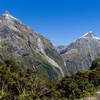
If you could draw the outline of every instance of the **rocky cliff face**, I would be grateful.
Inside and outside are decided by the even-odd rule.
[[[28,27],[23,23],[19,20],[10,15],[8,11],[7,11],[1,16],[0,17],[0,60],[7,59],[12,59],[18,63],[20,66],[21,64],[21,68],[24,69],[28,67],[30,67],[39,71],[39,73],[47,74],[49,78],[49,79],[54,81],[59,79],[65,75],[67,71],[64,65],[64,63],[60,55],[58,54],[50,41],[41,35],[35,32],[35,31]]]
[[[89,69],[89,66],[91,66],[92,61],[98,57],[100,56],[100,38],[96,37],[93,32],[89,32],[87,33],[81,37],[79,38],[75,41],[69,45],[63,48],[61,49],[63,50],[59,50],[59,48],[55,47],[57,48],[65,62],[68,69],[71,74],[73,73],[77,73],[76,72],[85,70]]]

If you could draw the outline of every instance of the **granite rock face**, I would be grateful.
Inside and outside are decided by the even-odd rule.
[[[67,74],[67,70],[65,66],[62,58],[56,51],[54,47],[50,41],[46,38],[36,32],[30,28],[28,27],[22,22],[14,17],[10,15],[8,11],[7,11],[1,16],[0,17],[0,60],[7,59],[12,59],[18,63],[16,64],[19,64],[23,70],[28,67],[30,67],[39,71],[39,73],[46,74],[47,74],[50,80],[54,81],[59,79],[65,75]]]

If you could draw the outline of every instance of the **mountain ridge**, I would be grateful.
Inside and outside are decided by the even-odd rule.
[[[57,80],[66,75],[66,70],[67,70],[64,64],[63,60],[59,54],[56,51],[52,43],[46,38],[36,32],[32,29],[28,27],[22,22],[18,19],[14,17],[7,11],[1,16],[0,17],[0,60],[8,58],[11,59],[15,60],[18,63],[16,64],[20,64],[22,69],[29,67],[34,68],[40,72],[38,73],[42,73],[48,75],[49,79],[54,81]]]

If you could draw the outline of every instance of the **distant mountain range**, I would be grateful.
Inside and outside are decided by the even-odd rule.
[[[56,48],[58,52],[62,57],[70,74],[72,74],[80,71],[87,70],[88,70],[91,65],[92,61],[99,57],[100,57],[100,38],[96,37],[93,32],[89,32],[87,33],[81,37],[79,38],[78,39],[67,46],[65,46],[61,45],[56,47]]]
[[[48,75],[48,78],[53,81],[57,80],[61,78],[67,74],[67,69],[64,64],[64,62],[62,58],[57,52],[51,42],[46,38],[36,32],[30,28],[28,27],[22,22],[16,18],[10,15],[8,11],[7,11],[1,16],[0,17],[0,60],[9,59],[11,59],[17,62],[17,64],[19,64],[23,70],[28,67],[30,67],[36,70],[40,73]]]

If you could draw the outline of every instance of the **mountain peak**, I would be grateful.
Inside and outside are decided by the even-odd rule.
[[[81,37],[79,38],[84,38],[89,39],[87,38],[91,39],[89,38],[93,39],[100,40],[100,38],[98,36],[97,38],[93,31],[89,31],[91,32],[88,32]]]
[[[3,17],[5,17],[7,19],[17,19],[15,17],[11,16],[11,15],[8,11],[7,9],[3,15]]]
[[[10,14],[7,9],[4,14],[9,14],[10,16]]]
[[[83,35],[83,37],[91,37],[89,38],[95,37],[95,36],[94,32],[91,31]]]
[[[3,12],[3,16],[11,16],[9,12],[8,11],[7,9],[4,14]]]

